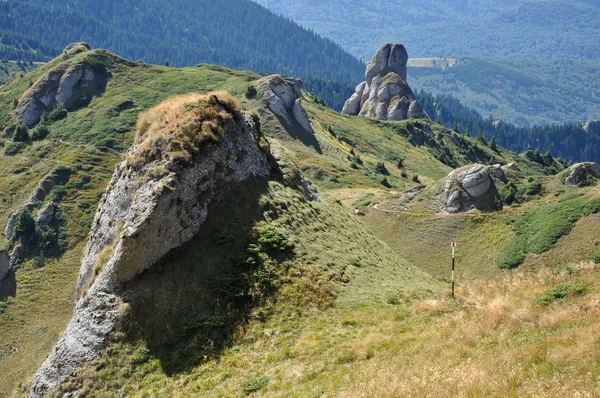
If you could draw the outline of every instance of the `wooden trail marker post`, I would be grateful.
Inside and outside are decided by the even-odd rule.
[[[452,291],[452,298],[456,297],[455,296],[454,292],[455,288],[455,254],[456,242],[452,241],[454,242],[451,242],[452,254],[452,273],[451,277]]]

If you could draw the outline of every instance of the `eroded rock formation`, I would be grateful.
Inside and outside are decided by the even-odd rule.
[[[586,180],[590,176],[594,178],[600,178],[600,167],[594,162],[584,162],[575,164],[570,167],[568,174],[564,181],[564,184],[573,186],[578,185]]]
[[[287,127],[291,127],[295,122],[307,132],[314,133],[307,114],[302,105],[302,90],[304,87],[301,79],[291,78],[283,78],[279,75],[272,75],[266,77],[261,80],[261,84],[265,86],[263,97],[268,108],[280,118]]]
[[[9,255],[8,255],[7,251],[3,250],[0,250],[0,281],[2,281],[6,276],[9,272],[11,268]]]
[[[218,201],[236,184],[253,177],[267,177],[270,172],[270,165],[253,118],[239,110],[235,100],[225,93],[193,95],[171,99],[151,110],[142,117],[135,144],[125,159],[117,168],[98,208],[83,259],[77,284],[75,313],[64,334],[35,377],[30,392],[30,397],[40,397],[54,388],[75,369],[85,362],[98,358],[106,345],[109,334],[124,315],[123,285],[154,264],[172,249],[177,248],[197,234],[207,218],[209,205]]]
[[[12,119],[21,121],[30,127],[39,122],[44,114],[59,106],[71,107],[76,106],[78,102],[87,99],[103,90],[106,84],[107,77],[103,69],[101,60],[94,53],[90,53],[89,58],[75,61],[68,59],[58,64],[37,81],[21,96],[15,109],[11,115]],[[74,43],[64,50],[65,57],[75,55],[81,52],[92,50],[87,43]]]
[[[367,65],[364,81],[357,86],[353,95],[345,102],[342,113],[348,115],[361,115],[380,120],[405,120],[411,118],[421,118],[427,116],[406,82],[407,76],[407,67],[408,55],[405,48],[402,44],[395,44],[387,43],[380,48]]]
[[[444,193],[446,200],[445,209],[451,213],[466,211],[476,208],[483,210],[491,210],[497,207],[501,202],[492,177],[501,168],[492,166],[488,167],[481,164],[475,164],[452,171],[447,178]]]

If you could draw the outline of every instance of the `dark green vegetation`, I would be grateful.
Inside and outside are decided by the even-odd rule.
[[[549,289],[544,291],[537,296],[537,302],[541,305],[547,305],[553,302],[572,296],[576,296],[583,295],[589,291],[590,285],[587,281],[573,280],[566,283],[560,283]]]
[[[522,152],[529,151],[542,162],[539,152],[544,152],[546,157],[550,155],[572,161],[600,161],[600,134],[595,131],[584,131],[582,123],[568,124],[558,124],[530,127],[520,127],[508,122],[497,123],[493,118],[484,118],[474,109],[464,106],[461,102],[451,95],[439,95],[435,96],[421,91],[417,95],[425,111],[440,123],[453,128],[467,135],[475,135],[481,132],[484,138],[491,140],[495,138],[497,143],[513,151]]]
[[[600,59],[600,49],[596,40],[600,35],[600,9],[595,1],[555,0],[546,1],[524,0],[505,0],[501,1],[483,0],[475,2],[434,0],[419,1],[403,0],[393,2],[378,0],[331,0],[318,2],[307,0],[291,2],[284,0],[257,0],[277,14],[281,14],[334,40],[359,58],[368,59],[384,41],[402,42],[408,45],[410,57],[435,57],[469,55],[500,57],[542,59],[569,58],[595,60]]]
[[[162,65],[167,61],[170,66],[190,66],[202,63],[218,64],[240,69],[252,70],[262,74],[278,73],[307,79],[307,88],[316,92],[333,106],[340,109],[344,101],[352,91],[348,84],[359,83],[365,68],[358,60],[342,50],[337,44],[297,25],[286,18],[276,16],[264,8],[248,0],[229,0],[216,2],[208,0],[189,2],[185,1],[145,0],[125,3],[118,1],[99,2],[92,0],[50,0],[13,0],[0,3],[0,36],[6,44],[0,47],[0,58],[46,61],[72,42],[87,41],[95,48],[106,48],[127,58]],[[45,40],[43,45],[30,38]]]
[[[559,238],[568,234],[572,229],[574,223],[584,216],[600,212],[600,198],[591,199],[581,194],[569,194],[560,199],[557,203],[540,206],[517,217],[514,223],[515,236],[500,253],[499,264],[501,268],[513,268],[522,264],[525,260],[527,253],[544,253],[553,247]]]
[[[600,87],[597,83],[600,79],[600,66],[597,62],[581,61],[572,58],[545,60],[496,59],[485,58],[458,58],[451,67],[409,67],[409,79],[413,88],[426,91],[436,95],[450,95],[458,99],[463,105],[472,108],[485,118],[491,117],[522,126],[543,125],[568,122],[579,124],[588,120],[597,118],[600,113]]]

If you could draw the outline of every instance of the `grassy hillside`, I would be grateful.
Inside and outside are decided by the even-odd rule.
[[[104,92],[48,123],[49,135],[22,145],[15,155],[5,155],[13,140],[5,140],[0,173],[0,223],[25,202],[39,180],[53,167],[68,166],[72,172],[58,202],[64,221],[61,232],[66,244],[61,254],[41,260],[38,252],[26,257],[13,277],[0,285],[0,396],[24,395],[33,374],[57,340],[72,315],[74,288],[85,241],[98,201],[113,170],[127,148],[139,114],[173,94],[226,90],[238,97],[244,110],[256,109],[269,144],[286,154],[285,169],[299,168],[317,186],[324,202],[307,202],[299,191],[278,180],[249,180],[212,208],[202,232],[130,283],[129,316],[112,339],[103,356],[74,373],[57,394],[71,393],[92,396],[192,396],[367,396],[430,396],[432,384],[436,395],[504,395],[525,396],[571,394],[591,388],[597,374],[594,354],[595,347],[597,278],[591,258],[597,250],[597,186],[564,187],[559,173],[564,166],[553,160],[493,148],[478,139],[461,135],[426,119],[389,122],[342,116],[306,94],[303,102],[316,134],[285,127],[263,106],[261,77],[251,72],[235,71],[212,65],[180,69],[129,62],[103,50],[73,55],[70,62],[92,55],[102,60],[110,76]],[[522,171],[508,174],[514,186],[512,205],[497,213],[439,214],[445,176],[454,168],[477,162],[488,164],[516,162]],[[2,87],[0,94],[0,127],[6,126],[14,102],[31,84],[62,60],[56,60]],[[526,255],[518,269],[501,269],[501,253],[522,235],[535,235],[522,226],[527,225],[548,245],[537,251],[527,238],[518,248]],[[458,300],[448,298],[449,241],[457,240]],[[258,90],[255,98],[245,97],[250,85]],[[500,192],[509,195],[509,184]]]

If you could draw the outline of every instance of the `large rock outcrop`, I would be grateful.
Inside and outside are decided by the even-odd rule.
[[[303,129],[310,133],[314,133],[307,114],[302,105],[302,90],[304,87],[302,79],[292,78],[284,78],[279,75],[272,75],[266,77],[261,80],[261,85],[265,86],[263,97],[268,108],[279,117],[286,127],[291,127],[295,122]]]
[[[104,90],[106,84],[107,76],[102,63],[102,59],[92,51],[88,56],[80,60],[67,59],[54,67],[33,84],[20,98],[16,107],[11,115],[12,119],[21,121],[31,127],[40,121],[44,113],[60,106],[68,108],[75,107],[81,102]],[[86,43],[77,43],[64,50],[65,57],[92,50]]]
[[[270,172],[270,165],[253,118],[239,110],[239,105],[227,94],[218,93],[205,95],[191,95],[168,100],[141,116],[135,144],[125,159],[117,168],[98,208],[83,259],[77,284],[75,313],[63,336],[39,370],[33,381],[30,393],[30,397],[41,397],[61,383],[73,370],[86,362],[97,358],[106,346],[108,337],[124,314],[126,299],[125,284],[154,264],[171,250],[178,247],[198,233],[207,217],[209,206],[218,201],[236,184],[254,177],[267,177]]]
[[[444,193],[446,201],[445,209],[450,213],[454,213],[471,210],[476,208],[482,210],[491,210],[497,208],[501,201],[492,177],[494,170],[500,169],[493,166],[488,167],[481,164],[475,164],[452,171],[447,178]]]
[[[594,162],[584,162],[572,165],[569,169],[568,174],[564,180],[564,184],[574,186],[578,185],[586,181],[590,175],[592,178],[600,178],[600,167]]]
[[[407,67],[408,55],[405,48],[402,44],[395,44],[387,43],[379,49],[367,65],[364,81],[357,86],[353,95],[345,102],[342,113],[348,115],[361,115],[380,120],[405,120],[411,118],[421,118],[427,116],[406,82],[407,76]]]

